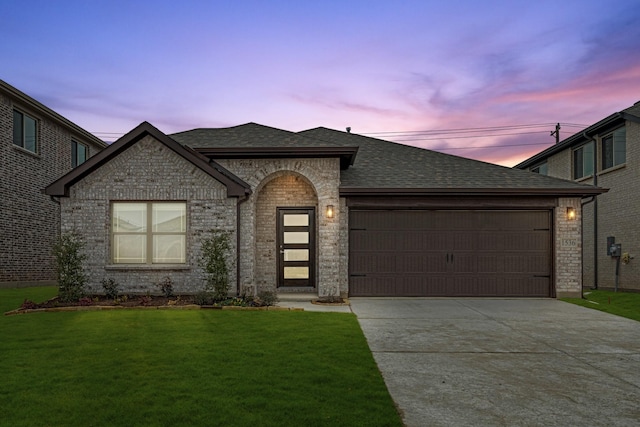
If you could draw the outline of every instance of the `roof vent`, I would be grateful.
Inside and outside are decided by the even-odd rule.
[[[347,133],[351,133],[351,127],[346,127],[346,129]]]

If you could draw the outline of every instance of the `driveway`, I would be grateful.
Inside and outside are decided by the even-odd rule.
[[[351,303],[390,392],[408,426],[640,426],[640,323],[630,320],[551,299],[489,299],[353,298]]]

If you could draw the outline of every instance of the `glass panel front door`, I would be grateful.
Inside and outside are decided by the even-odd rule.
[[[278,268],[278,287],[295,286],[314,287],[315,231],[315,208],[277,208],[278,224],[277,230]]]

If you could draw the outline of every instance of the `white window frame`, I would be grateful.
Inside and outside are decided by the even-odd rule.
[[[183,201],[116,201],[111,203],[111,227],[110,231],[111,251],[111,263],[120,265],[125,264],[141,265],[186,264],[187,250],[187,204]],[[178,230],[161,230],[154,215],[162,211],[153,209],[162,205],[173,205],[177,208],[182,208],[182,216],[178,217]],[[127,205],[144,205],[144,211],[139,211],[141,215],[139,216],[140,224],[134,224],[139,228],[127,231],[125,226],[121,225],[118,220],[117,209]],[[129,242],[134,242],[136,236],[141,244],[141,253],[136,253],[137,257],[128,257],[120,253],[119,239],[123,238],[123,244],[129,236]],[[176,252],[176,244],[178,255],[169,258],[160,256],[161,247],[157,244],[163,237],[173,237],[178,236],[183,238],[175,240],[172,244],[174,251],[166,250],[164,252]]]

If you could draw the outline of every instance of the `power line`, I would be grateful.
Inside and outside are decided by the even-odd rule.
[[[505,136],[520,135],[531,134],[548,133],[548,130],[541,131],[521,132],[510,133],[492,134],[479,135],[461,136],[450,136],[436,137],[422,138],[400,139],[396,139],[395,142],[417,141],[436,140],[440,140],[444,139],[448,140],[453,139],[462,139],[476,138],[496,137]]]

